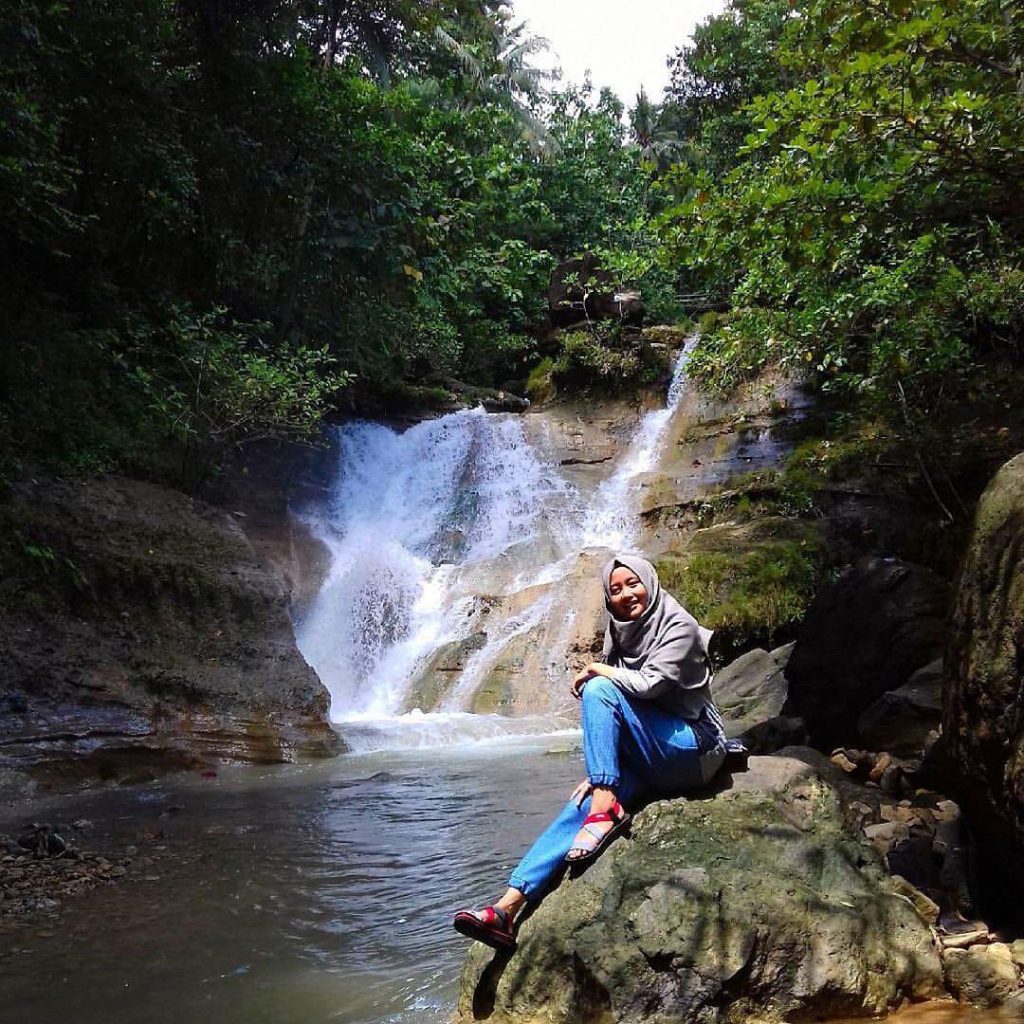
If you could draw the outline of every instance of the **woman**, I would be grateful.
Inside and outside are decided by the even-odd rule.
[[[722,720],[710,697],[711,669],[704,638],[696,620],[670,595],[662,591],[654,566],[641,558],[625,554],[608,561],[601,573],[609,616],[601,662],[588,665],[571,683],[572,696],[582,700],[582,725],[587,778],[576,787],[566,808],[539,838],[511,874],[508,891],[493,905],[476,911],[458,911],[453,926],[463,934],[497,948],[514,949],[514,920],[525,904],[538,901],[567,866],[591,860],[630,824],[629,810],[641,796],[674,793],[707,782],[724,760],[725,740]]]

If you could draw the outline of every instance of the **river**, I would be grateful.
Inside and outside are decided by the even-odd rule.
[[[357,755],[301,766],[224,769],[214,778],[182,776],[131,788],[102,789],[49,800],[33,809],[40,820],[89,819],[93,828],[81,833],[83,844],[115,856],[131,850],[136,863],[124,880],[71,900],[59,917],[10,926],[0,937],[0,1019],[6,1024],[176,1024],[211,1020],[224,1024],[380,1024],[384,1022],[430,1024],[450,1019],[466,942],[449,927],[454,908],[495,898],[511,866],[581,776],[573,736],[469,744],[452,748]]]

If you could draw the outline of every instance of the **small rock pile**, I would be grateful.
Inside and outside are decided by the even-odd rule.
[[[975,918],[968,888],[967,865],[969,839],[957,803],[931,790],[916,785],[920,761],[895,758],[890,754],[842,748],[833,751],[829,761],[847,777],[841,788],[848,823],[858,828],[865,841],[876,849],[904,895],[933,930],[942,961],[946,988],[961,1002],[988,1007],[1000,1006],[1024,1014],[1024,938],[992,928]]]
[[[10,919],[40,913],[54,913],[58,911],[62,900],[101,884],[114,882],[128,874],[132,858],[128,856],[108,858],[97,853],[84,851],[76,845],[77,836],[93,827],[88,820],[81,819],[70,824],[51,824],[31,823],[17,838],[0,835],[0,919]]]

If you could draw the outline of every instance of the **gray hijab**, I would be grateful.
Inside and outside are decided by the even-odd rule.
[[[701,628],[693,617],[670,595],[662,590],[655,567],[646,560],[634,555],[619,555],[609,560],[602,569],[602,580],[609,619],[606,629],[603,656],[606,662],[613,657],[616,664],[627,670],[641,671],[651,684],[674,685],[690,688],[705,685],[710,675],[706,651],[710,632]],[[635,621],[623,621],[613,617],[610,600],[610,576],[619,565],[629,569],[640,579],[649,594],[649,602],[642,615]]]

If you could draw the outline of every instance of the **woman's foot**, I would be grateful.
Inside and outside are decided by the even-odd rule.
[[[513,930],[514,922],[514,915],[499,906],[488,906],[477,910],[461,910],[456,913],[453,922],[454,928],[460,933],[496,949],[513,950],[517,944]]]
[[[627,830],[631,817],[616,800],[607,811],[592,813],[588,815],[573,841],[572,846],[564,859],[571,864],[593,860],[616,836]]]

